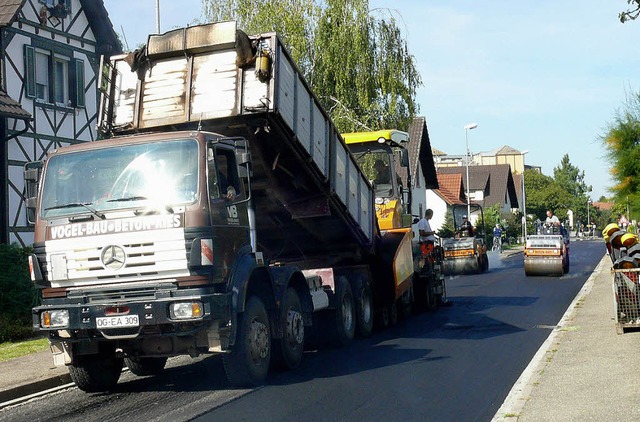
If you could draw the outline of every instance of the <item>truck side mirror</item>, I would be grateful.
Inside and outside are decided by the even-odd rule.
[[[39,186],[40,177],[43,165],[42,160],[25,164],[24,176],[25,186],[25,204],[27,220],[28,224],[35,224],[36,215],[37,197]]]
[[[409,167],[409,161],[408,150],[406,149],[401,149],[400,152],[400,163],[402,167]]]

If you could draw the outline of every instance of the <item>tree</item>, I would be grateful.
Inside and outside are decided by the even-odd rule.
[[[585,197],[592,189],[592,187],[587,185],[584,181],[585,177],[584,171],[582,171],[577,167],[571,164],[568,153],[562,157],[560,165],[554,168],[554,180],[566,189],[570,194],[580,198]]]
[[[525,189],[527,193],[526,203],[528,216],[532,214],[541,220],[545,219],[546,210],[551,208],[560,219],[565,215],[567,210],[571,207],[573,200],[570,193],[551,177],[534,170],[529,169],[524,171]]]
[[[611,174],[616,183],[611,189],[614,194],[614,201],[620,204],[628,205],[632,214],[638,214],[640,201],[640,93],[627,95],[622,107],[616,112],[613,122],[609,124],[606,132],[601,138],[607,151],[606,156],[611,166]]]
[[[554,168],[554,179],[556,183],[567,191],[571,200],[566,203],[567,208],[572,210],[574,214],[574,219],[582,219],[586,221],[588,216],[587,207],[590,200],[588,194],[592,191],[592,187],[584,182],[585,176],[584,172],[577,167],[571,164],[568,154],[565,154],[561,160],[560,165]]]
[[[619,13],[619,19],[622,24],[629,20],[635,20],[640,14],[640,0],[627,0],[627,3],[631,6],[626,11]]]
[[[454,236],[455,232],[453,219],[452,214],[451,207],[447,206],[447,209],[445,215],[445,221],[439,229],[436,234],[441,238],[449,238]]]
[[[320,2],[308,0],[203,0],[203,12],[208,21],[235,19],[245,32],[256,33],[275,31],[279,33],[299,68],[341,132],[387,128],[406,128],[420,109],[415,99],[417,89],[422,83],[412,56],[391,12],[386,9],[369,10],[369,0],[328,0]]]
[[[255,34],[276,31],[287,46],[292,57],[298,67],[303,74],[307,73],[312,65],[313,50],[312,38],[307,35],[313,33],[321,10],[314,0],[202,0],[203,15],[207,21],[212,22],[227,20],[235,20],[239,28],[249,34]]]

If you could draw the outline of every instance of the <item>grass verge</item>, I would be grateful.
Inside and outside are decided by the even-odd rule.
[[[0,343],[0,361],[6,361],[18,357],[41,351],[48,350],[49,346],[49,342],[47,338],[39,338],[35,339],[27,340],[24,341]]]

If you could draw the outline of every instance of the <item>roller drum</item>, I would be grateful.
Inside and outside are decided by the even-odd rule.
[[[524,267],[526,276],[555,276],[559,277],[563,275],[564,271],[563,266],[563,261],[562,257],[552,258],[537,258],[525,257],[524,262]]]

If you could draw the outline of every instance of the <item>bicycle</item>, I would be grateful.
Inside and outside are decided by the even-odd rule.
[[[493,242],[492,251],[499,251],[501,254],[502,252],[502,242],[500,237],[494,237]]]

